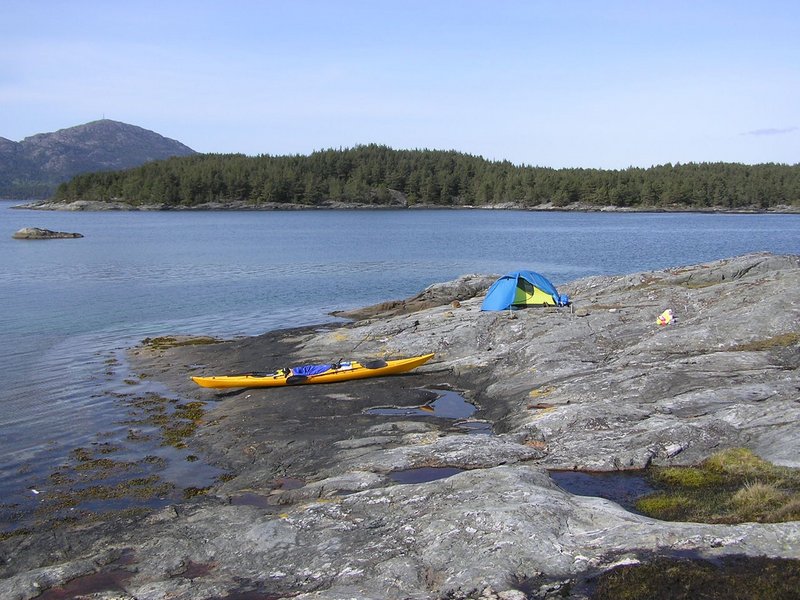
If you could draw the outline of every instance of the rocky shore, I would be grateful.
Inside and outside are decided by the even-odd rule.
[[[51,230],[33,227],[27,227],[19,230],[12,235],[12,238],[16,239],[31,240],[54,239],[74,239],[84,237],[82,234],[78,233],[53,231]]]
[[[429,288],[416,297],[345,314],[352,322],[269,333],[255,338],[198,344],[145,344],[130,351],[134,370],[142,376],[162,382],[181,398],[206,403],[206,415],[189,444],[228,474],[203,495],[140,517],[80,524],[6,538],[0,545],[0,598],[25,599],[79,589],[95,598],[491,599],[592,598],[599,577],[617,567],[677,556],[719,561],[734,557],[800,560],[800,522],[713,524],[662,521],[635,514],[604,498],[574,495],[556,485],[548,470],[625,471],[660,465],[694,465],[725,448],[746,448],[776,465],[800,468],[800,257],[759,254],[660,271],[582,279],[558,288],[574,301],[571,307],[481,313],[482,296],[494,277],[473,274]],[[307,362],[410,356],[435,351],[434,360],[407,375],[337,384],[223,392],[198,388],[187,377],[194,374],[258,371]],[[420,414],[444,390],[455,390],[477,410],[462,418]],[[405,484],[396,475],[420,469],[429,475]],[[655,322],[664,309],[671,309],[676,319],[664,327]]]
[[[583,203],[574,203],[562,205],[550,202],[531,206],[513,202],[507,202],[482,206],[478,205],[447,206],[424,204],[410,204],[403,194],[399,194],[395,201],[386,205],[333,201],[327,201],[317,205],[267,202],[225,201],[207,203],[190,206],[155,204],[133,204],[121,201],[98,201],[80,200],[69,202],[59,202],[47,200],[22,204],[12,207],[18,209],[79,212],[86,211],[275,211],[342,210],[395,210],[400,209],[423,210],[510,210],[588,212],[694,212],[744,214],[768,213],[797,214],[800,210],[800,206],[794,205],[775,206],[765,209],[755,206],[732,210],[723,206],[696,208],[684,205],[623,207],[613,206],[600,206]]]

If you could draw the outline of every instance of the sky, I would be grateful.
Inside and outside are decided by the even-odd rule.
[[[0,136],[12,141],[105,118],[152,130],[201,152],[282,155],[376,143],[399,149],[453,150],[521,165],[618,169],[690,162],[800,163],[800,1],[482,0],[141,0],[0,0]]]

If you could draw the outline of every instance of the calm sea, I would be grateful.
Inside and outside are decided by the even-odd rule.
[[[510,211],[141,212],[44,212],[10,209],[18,201],[0,201],[0,373],[0,502],[13,506],[48,484],[46,478],[77,447],[125,436],[125,408],[118,398],[131,393],[123,351],[149,335],[200,334],[229,337],[258,334],[275,328],[326,322],[329,312],[413,295],[431,284],[469,273],[502,273],[522,267],[540,272],[557,284],[590,275],[624,273],[702,262],[750,252],[800,253],[800,215],[621,214],[609,213],[547,213]],[[82,233],[83,239],[40,241],[11,240],[13,232],[27,226]],[[167,392],[148,382],[139,393]],[[253,365],[256,370],[275,365]]]

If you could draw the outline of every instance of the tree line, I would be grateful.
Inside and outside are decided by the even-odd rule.
[[[351,148],[319,151],[306,156],[247,156],[239,154],[201,154],[153,162],[130,170],[81,174],[57,187],[55,201],[89,200],[124,201],[136,205],[194,206],[214,202],[245,202],[255,206],[266,203],[319,206],[332,202],[378,205],[394,204],[448,206],[486,206],[510,203],[524,208],[549,203],[561,208],[577,202],[588,205],[638,208],[683,207],[690,208],[757,209],[800,204],[800,165],[773,164],[747,165],[736,163],[693,163],[615,170],[572,168],[561,169],[515,165],[507,161],[494,161],[454,151],[396,150],[380,145],[367,145]]]

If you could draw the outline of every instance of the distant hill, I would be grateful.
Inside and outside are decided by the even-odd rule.
[[[50,197],[60,182],[67,181],[77,174],[102,171],[115,171],[139,166],[151,161],[196,154],[194,150],[179,142],[142,128],[113,120],[104,119],[54,132],[37,134],[16,142],[0,137],[0,198],[36,199]]]

